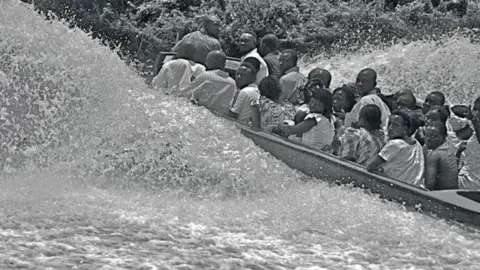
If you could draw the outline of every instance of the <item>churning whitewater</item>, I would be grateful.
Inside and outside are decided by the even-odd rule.
[[[114,53],[78,29],[71,29],[60,22],[45,20],[27,5],[9,1],[0,5],[0,86],[1,162],[4,173],[0,180],[0,269],[28,268],[33,269],[477,269],[480,264],[480,234],[457,225],[405,209],[400,205],[384,201],[361,190],[348,187],[332,187],[319,180],[314,181],[290,168],[258,148],[230,123],[184,101],[161,95],[150,90],[141,78]],[[477,69],[480,47],[462,38],[450,38],[442,43],[418,42],[360,54],[306,60],[305,70],[318,66],[330,69],[334,77],[333,86],[352,80],[359,69],[369,66],[379,71],[379,87],[390,93],[407,87],[421,96],[431,89],[444,91],[452,102],[468,102],[480,83]]]

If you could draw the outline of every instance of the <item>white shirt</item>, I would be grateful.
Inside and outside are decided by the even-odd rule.
[[[310,130],[303,134],[302,139],[302,143],[315,149],[325,151],[329,151],[332,144],[334,138],[335,130],[334,124],[335,120],[333,116],[331,121],[324,116],[318,113],[311,113],[306,116],[304,121],[308,119],[316,119],[317,125],[310,129]]]
[[[252,111],[251,104],[256,101],[260,98],[260,93],[258,88],[256,84],[252,83],[240,91],[230,110],[232,112],[238,114],[238,121],[246,123],[250,122],[252,115]]]
[[[389,117],[391,113],[389,108],[377,94],[368,94],[360,99],[355,105],[352,109],[350,113],[345,117],[345,127],[351,127],[352,123],[358,121],[359,116],[361,109],[365,106],[370,104],[377,105],[380,109],[382,114],[381,116],[382,124],[382,128],[386,128]]]
[[[257,49],[254,49],[241,58],[241,62],[243,62],[245,58],[251,57],[256,58],[260,63],[260,68],[257,74],[256,79],[256,84],[259,85],[263,78],[267,77],[269,74],[267,65],[263,58],[261,57],[257,51]]]
[[[192,61],[184,59],[177,59],[166,62],[157,76],[152,80],[152,87],[156,89],[162,89],[167,94],[176,94],[177,90],[185,87],[189,85],[195,77],[199,76],[201,73],[205,72],[205,67]]]

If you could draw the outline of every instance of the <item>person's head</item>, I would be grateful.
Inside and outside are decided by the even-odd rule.
[[[210,15],[205,17],[203,22],[204,24],[204,28],[206,33],[216,38],[219,35],[221,22],[219,18],[217,16],[213,15]]]
[[[346,87],[342,87],[335,89],[333,93],[333,108],[335,112],[341,112],[342,110],[345,112],[350,112],[354,106],[356,102],[355,100],[355,96],[354,92],[350,89]]]
[[[312,96],[309,104],[310,110],[313,113],[319,113],[330,119],[333,113],[332,102],[333,104],[333,97],[331,93],[327,90],[323,89],[314,89],[316,90],[312,91]]]
[[[439,121],[435,121],[427,124],[425,128],[425,145],[426,145],[428,149],[435,149],[444,143],[447,136],[447,129],[445,123]]]
[[[269,54],[269,53],[273,53],[277,51],[279,46],[279,41],[278,37],[272,34],[267,34],[262,38],[260,43],[259,52],[261,56],[265,56]]]
[[[283,75],[287,70],[297,66],[298,59],[298,55],[296,50],[290,49],[285,49],[287,50],[283,50],[280,54],[279,60],[280,64],[280,70]]]
[[[412,94],[407,93],[398,97],[394,102],[394,109],[407,109],[414,110],[416,106],[416,99],[414,95]]]
[[[329,88],[332,79],[332,75],[331,74],[328,70],[324,69],[319,69],[319,73],[318,75],[319,77],[322,81],[326,88]]]
[[[478,98],[474,101],[474,104],[472,110],[473,111],[479,112],[480,110],[480,97]]]
[[[221,51],[216,50],[208,53],[206,59],[206,69],[209,70],[215,70],[217,69],[222,70],[225,68],[225,64],[227,59],[225,53]]]
[[[412,118],[408,113],[402,110],[397,110],[392,113],[389,119],[388,124],[387,130],[389,139],[402,139],[406,137],[411,136],[414,132],[412,132],[414,125]]]
[[[252,31],[245,31],[245,33],[244,31],[240,37],[239,44],[239,46],[240,52],[245,53],[247,53],[251,51],[256,48],[257,37],[255,33]]]
[[[425,115],[428,112],[432,106],[444,106],[445,104],[445,98],[444,94],[438,91],[435,91],[428,94],[424,102],[422,110]]]
[[[356,87],[357,91],[360,96],[364,96],[370,92],[370,91],[374,90],[377,84],[376,79],[377,79],[377,75],[375,71],[374,70],[370,68],[366,68],[359,72],[356,79]]]
[[[449,112],[447,110],[445,106],[444,106],[437,105],[430,107],[429,111],[425,114],[425,123],[427,124],[430,122],[439,121],[445,123],[447,122],[449,116]]]
[[[259,85],[259,90],[261,95],[266,97],[276,102],[278,101],[282,92],[281,85],[280,87],[279,80],[272,76],[268,76],[263,79],[262,80]]]
[[[180,46],[177,51],[175,57],[177,59],[182,59],[194,61],[196,57],[197,50],[195,45],[191,43],[188,43],[183,46]]]
[[[309,73],[307,77],[308,81],[321,80],[322,80],[322,69],[320,68],[313,68]]]
[[[245,87],[254,82],[255,82],[257,73],[260,68],[260,63],[258,59],[251,57],[249,57],[242,62],[236,73],[236,83],[237,87],[241,89]]]
[[[360,126],[365,128],[370,131],[377,130],[381,129],[382,120],[381,118],[382,114],[380,109],[377,105],[371,104],[367,104],[369,105],[366,105],[360,110],[359,115],[359,119],[358,121]]]

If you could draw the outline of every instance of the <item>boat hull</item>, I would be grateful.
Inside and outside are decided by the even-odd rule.
[[[310,176],[340,185],[352,184],[353,186],[363,188],[380,195],[380,197],[389,200],[399,202],[410,208],[420,211],[430,213],[440,218],[453,220],[480,228],[480,191],[464,191],[458,190],[430,191],[395,180],[370,173],[364,168],[354,163],[341,160],[334,156],[313,150],[275,135],[260,131],[255,131],[244,125],[237,123],[237,127],[241,129],[241,133],[252,140],[257,145],[292,168],[300,171]]]

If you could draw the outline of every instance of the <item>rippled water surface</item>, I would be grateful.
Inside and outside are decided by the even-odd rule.
[[[46,22],[26,6],[5,2],[0,10],[0,50],[3,54],[0,64],[0,85],[4,110],[0,111],[2,128],[16,132],[2,133],[3,155],[7,157],[4,170],[10,172],[0,178],[0,269],[30,268],[35,269],[477,269],[480,264],[480,234],[451,223],[404,209],[401,205],[385,202],[360,190],[347,187],[332,187],[320,181],[305,183],[308,178],[294,171],[258,148],[250,141],[240,135],[233,125],[185,102],[153,94],[139,77],[112,53],[78,30],[71,30],[57,22]],[[468,102],[480,80],[475,69],[480,49],[462,39],[452,38],[441,44],[419,42],[376,51],[363,55],[338,56],[331,59],[320,59],[304,67],[322,66],[332,69],[335,86],[354,78],[358,70],[369,65],[379,70],[381,87],[394,91],[408,86],[422,95],[434,88],[448,92],[451,102]],[[25,133],[26,144],[18,144],[18,133]]]

